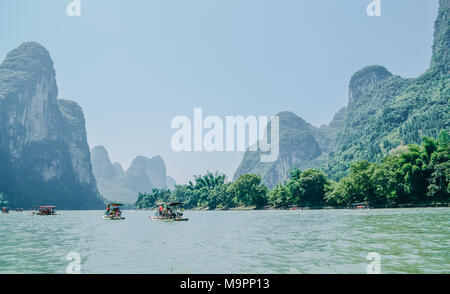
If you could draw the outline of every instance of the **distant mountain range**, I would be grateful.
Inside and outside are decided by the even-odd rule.
[[[321,168],[331,179],[338,179],[346,175],[351,162],[361,160],[377,161],[397,146],[420,142],[422,136],[436,137],[441,129],[450,129],[450,55],[449,51],[450,35],[450,0],[440,0],[440,6],[435,26],[433,54],[429,69],[418,78],[408,79],[393,75],[383,66],[369,66],[355,73],[350,80],[348,105],[337,112],[330,124],[319,128],[310,125],[301,118],[290,112],[279,113],[280,121],[280,155],[278,161],[271,163],[259,163],[259,152],[246,152],[240,165],[234,175],[234,180],[244,173],[255,173],[261,175],[265,183],[270,187],[287,179],[291,169]]]
[[[112,163],[109,157],[107,150],[102,146],[95,146],[91,151],[91,157],[93,172],[97,182],[98,189],[105,199],[112,201],[118,201],[126,203],[135,203],[139,192],[144,193],[151,192],[153,188],[162,188],[173,189],[175,185],[175,180],[166,175],[166,167],[162,157],[158,156],[150,158],[139,156],[134,159],[128,169],[125,172],[119,163]]]
[[[33,208],[38,205],[55,205],[61,209],[98,209],[103,208],[104,201],[98,191],[91,167],[89,147],[87,142],[84,116],[81,107],[72,101],[57,99],[58,93],[52,59],[45,48],[35,42],[27,42],[8,53],[0,68],[0,192],[5,194],[11,207]]]

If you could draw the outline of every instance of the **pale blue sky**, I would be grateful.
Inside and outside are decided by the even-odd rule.
[[[166,162],[168,173],[180,183],[186,182],[194,174],[218,170],[232,176],[242,157],[243,153],[176,153],[171,151],[170,139],[175,130],[170,128],[170,121],[176,115],[193,116],[193,107],[202,107],[205,115],[273,115],[280,111],[290,110],[316,126],[328,123],[336,111],[347,104],[347,87],[352,74],[366,65],[379,64],[396,74],[406,77],[417,77],[427,68],[430,60],[434,20],[437,14],[438,0],[382,0],[382,17],[368,17],[365,9],[370,0],[101,0],[81,0],[82,8],[80,17],[67,17],[65,9],[70,0],[0,0],[0,59],[24,41],[37,41],[49,50],[55,64],[60,97],[75,100],[82,106],[86,117],[89,146],[103,145],[108,149],[111,159],[120,163],[126,168],[136,155],[154,156],[161,155]]]

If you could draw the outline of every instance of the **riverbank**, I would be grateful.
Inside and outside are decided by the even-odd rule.
[[[356,209],[356,208],[340,206],[340,207],[327,206],[321,207],[304,207],[294,206],[286,208],[278,207],[271,207],[267,206],[263,207],[249,206],[239,206],[241,207],[224,208],[220,208],[212,209],[208,207],[203,207],[184,209],[184,211],[246,211],[269,210],[325,210],[348,209]],[[405,204],[393,205],[381,207],[368,207],[368,209],[394,209],[417,208],[429,208],[450,207],[450,203],[439,203],[435,204],[431,203],[425,203],[421,204]],[[142,209],[136,209],[134,210],[152,211],[156,210],[156,208],[146,208]]]

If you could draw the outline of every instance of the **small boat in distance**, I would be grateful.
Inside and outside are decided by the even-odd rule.
[[[157,205],[157,211],[156,211],[154,216],[152,216],[148,217],[152,220],[160,220],[169,222],[176,221],[188,221],[188,218],[183,218],[183,213],[178,209],[176,209],[184,203],[180,202],[162,202]]]
[[[351,205],[351,209],[370,209],[370,207],[363,202],[359,203],[354,203]]]
[[[56,207],[54,206],[38,206],[40,207],[36,207],[37,211],[33,211],[33,214],[38,215],[57,215],[56,212]]]
[[[103,216],[104,219],[113,220],[123,220],[126,218],[122,216],[122,212],[120,208],[120,207],[124,205],[121,203],[108,203],[106,209],[106,210]]]

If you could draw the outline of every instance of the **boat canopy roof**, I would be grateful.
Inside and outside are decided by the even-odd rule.
[[[121,203],[111,202],[113,203],[109,203],[106,205],[111,206],[123,206],[123,204]]]
[[[182,202],[161,202],[154,204],[157,206],[164,205],[175,206],[185,204]]]
[[[355,203],[351,204],[354,206],[359,205],[366,205],[366,203],[364,202],[360,202],[362,203]]]
[[[184,202],[170,202],[169,205],[175,206],[180,205],[184,204],[182,203]]]
[[[56,206],[38,206],[38,208],[56,208]]]
[[[185,202],[181,202],[176,201],[172,202],[160,202],[155,205],[164,205],[164,204],[172,206],[182,205]]]

